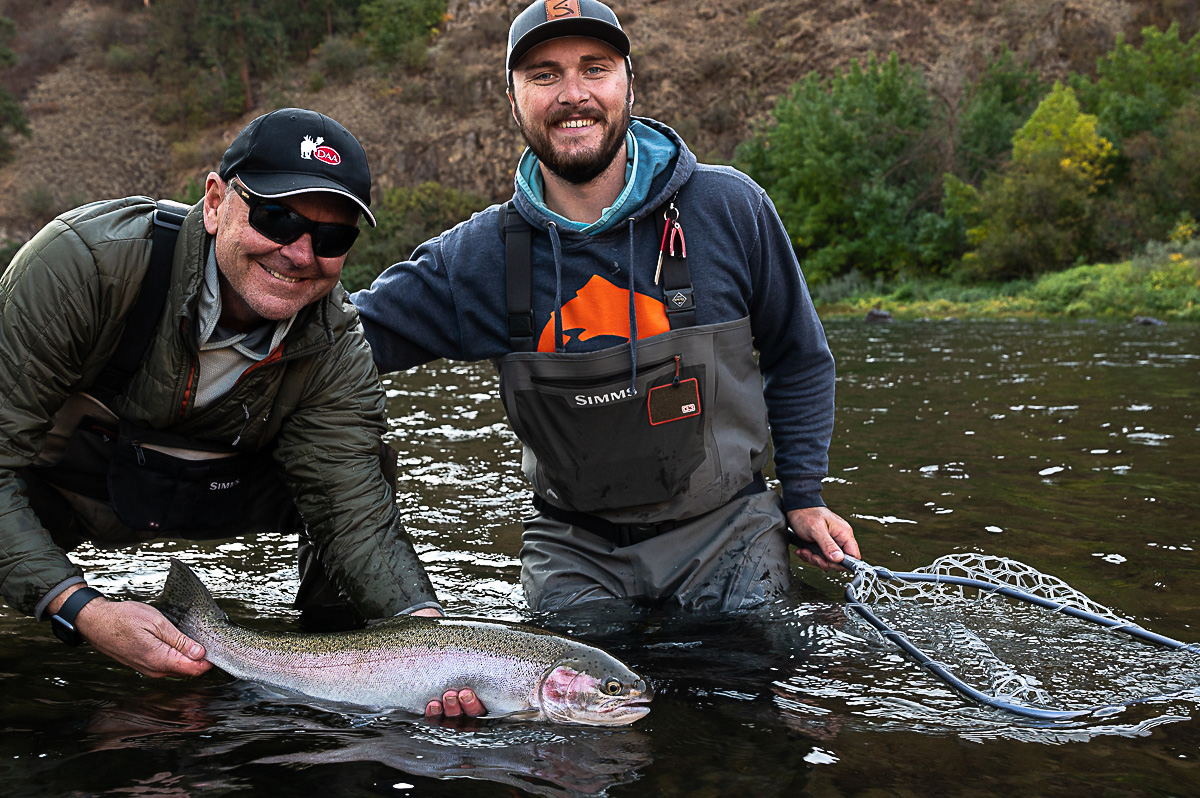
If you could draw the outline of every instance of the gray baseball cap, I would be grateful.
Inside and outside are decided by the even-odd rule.
[[[627,59],[630,53],[630,42],[613,11],[598,0],[537,0],[515,18],[509,30],[506,63],[506,73],[511,81],[511,72],[523,56],[536,46],[551,39],[572,36],[590,37],[605,42]]]

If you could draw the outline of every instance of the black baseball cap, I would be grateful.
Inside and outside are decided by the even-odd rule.
[[[314,111],[296,108],[285,108],[270,112],[253,120],[239,133],[222,158],[219,175],[225,181],[235,177],[251,192],[269,198],[279,198],[314,192],[329,192],[347,197],[357,205],[371,226],[377,226],[370,208],[371,177],[365,151],[355,137],[344,127],[329,117]]]
[[[536,46],[551,39],[572,36],[579,36],[597,39],[609,45],[627,59],[630,53],[630,42],[613,11],[598,0],[537,0],[514,19],[509,30],[505,73],[511,78],[511,72],[523,56]]]

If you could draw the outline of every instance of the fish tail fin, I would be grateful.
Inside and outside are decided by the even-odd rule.
[[[172,558],[167,579],[158,602],[159,610],[178,626],[185,615],[191,613],[222,619],[227,617],[217,604],[207,588],[191,568],[180,560]]]

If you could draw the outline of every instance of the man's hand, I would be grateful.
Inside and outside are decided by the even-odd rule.
[[[205,660],[205,650],[200,644],[187,637],[156,609],[144,603],[96,598],[83,607],[76,618],[76,626],[84,638],[97,650],[115,660],[153,678],[168,676],[190,677],[200,675],[213,666]]]
[[[820,555],[807,548],[797,548],[797,554],[801,559],[824,570],[839,568],[844,553],[859,559],[861,555],[851,527],[845,520],[825,507],[812,507],[787,512],[788,525],[802,541],[813,543],[820,551]]]
[[[425,717],[432,720],[442,718],[456,718],[464,715],[468,717],[476,717],[486,713],[486,708],[470,688],[466,688],[459,690],[449,690],[445,692],[440,700],[435,699],[426,704]]]
[[[485,714],[486,708],[471,689],[465,688],[458,690],[447,690],[440,699],[431,699],[426,707],[425,714],[426,719],[435,720],[441,718],[455,718],[464,715],[468,717],[475,717]],[[435,608],[426,608],[410,613],[415,616],[436,617],[443,617],[443,613]]]

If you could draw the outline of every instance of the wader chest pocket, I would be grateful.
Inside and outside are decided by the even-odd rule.
[[[175,445],[177,438],[133,427],[122,422],[109,465],[107,480],[111,505],[121,521],[133,529],[159,532],[210,529],[233,524],[242,517],[252,469],[260,461],[256,454],[234,452],[227,449],[216,450],[184,448]]]
[[[514,391],[515,413],[509,412],[520,437],[537,456],[541,474],[559,495],[555,501],[577,511],[587,512],[663,502],[685,489],[692,474],[705,461],[704,418],[700,410],[667,423],[652,425],[647,402],[653,388],[672,385],[677,373],[674,358],[638,371],[636,396],[630,389],[630,372],[576,380],[531,378],[529,389]],[[705,366],[697,365],[680,369],[679,379],[693,388],[693,395],[703,395]]]

